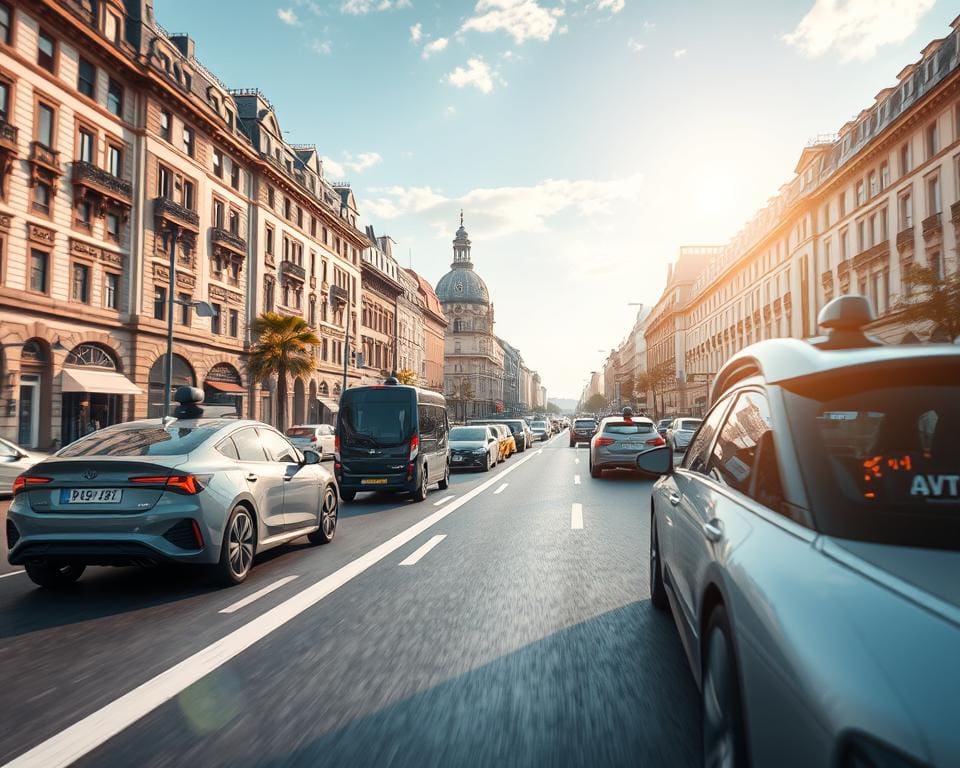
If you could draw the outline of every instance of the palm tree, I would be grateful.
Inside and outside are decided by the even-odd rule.
[[[264,312],[250,326],[256,341],[251,351],[247,366],[250,376],[261,382],[275,375],[277,379],[277,426],[282,432],[285,428],[287,397],[287,374],[295,378],[309,374],[316,367],[312,347],[318,346],[321,342],[304,319],[298,316],[281,315],[273,312]]]
[[[952,341],[960,337],[960,272],[956,271],[942,278],[937,270],[927,266],[913,265],[908,268],[905,277],[911,289],[911,296],[900,300],[894,309],[906,323],[931,323],[941,326]]]
[[[412,369],[404,368],[397,372],[396,377],[400,384],[416,386],[417,385],[418,377]]]

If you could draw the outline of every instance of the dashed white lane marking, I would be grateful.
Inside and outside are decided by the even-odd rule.
[[[233,613],[290,582],[298,578],[298,574],[282,578],[270,584],[223,609],[218,613],[225,614]]]
[[[509,483],[503,483],[495,492],[494,490],[494,495],[497,495],[501,493],[508,487]]]
[[[536,455],[538,455],[542,454],[544,449],[542,448],[538,450]]]
[[[579,503],[573,503],[571,511],[571,529],[576,530],[584,528],[582,505]]]
[[[574,477],[574,484],[576,485],[580,485],[581,483],[581,479],[579,474],[575,474]]]
[[[390,539],[189,657],[75,723],[7,763],[4,768],[64,768],[100,746],[117,734],[292,620],[491,487],[506,475],[522,466],[536,454],[531,454],[520,459],[514,464]]]
[[[456,497],[452,495],[443,498],[433,503],[434,506],[440,506],[451,500]]]
[[[400,563],[401,566],[410,566],[414,565],[420,560],[444,539],[446,538],[446,535],[435,535],[428,541]]]
[[[574,462],[575,464],[579,464],[580,463],[580,459],[578,457],[574,457]]]
[[[25,573],[25,570],[20,569],[22,570],[18,570],[4,574],[0,574],[0,579],[12,576],[23,573]]]

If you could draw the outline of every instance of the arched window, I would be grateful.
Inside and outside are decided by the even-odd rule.
[[[329,386],[325,381],[321,381],[319,388],[319,396],[327,396],[329,393]]]
[[[99,345],[91,343],[85,343],[77,346],[69,353],[65,361],[65,365],[81,367],[95,367],[113,371],[117,370],[117,363],[112,353]]]

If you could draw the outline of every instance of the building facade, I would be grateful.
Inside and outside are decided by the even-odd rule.
[[[382,382],[383,378],[397,372],[397,306],[404,289],[399,276],[401,270],[392,254],[394,241],[386,236],[377,237],[372,227],[367,226],[368,246],[363,250],[361,277],[363,292],[360,328],[365,382],[370,383]]]
[[[440,392],[444,392],[444,363],[446,330],[448,322],[439,299],[430,283],[412,269],[407,269],[407,274],[417,281],[419,295],[422,306],[423,328],[424,337],[423,346],[423,360],[420,381],[421,386]]]
[[[420,295],[418,282],[406,269],[398,269],[398,278],[403,290],[397,301],[397,371],[411,371],[416,377],[417,384],[422,386],[425,380],[425,349],[424,302]]]

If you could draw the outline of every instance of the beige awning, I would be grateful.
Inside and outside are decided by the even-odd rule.
[[[117,372],[90,368],[63,368],[62,391],[67,392],[79,392],[128,395],[136,395],[143,394],[142,390],[123,375]]]
[[[317,397],[318,401],[328,408],[332,413],[338,413],[339,409],[339,405],[338,400],[326,397]]]

